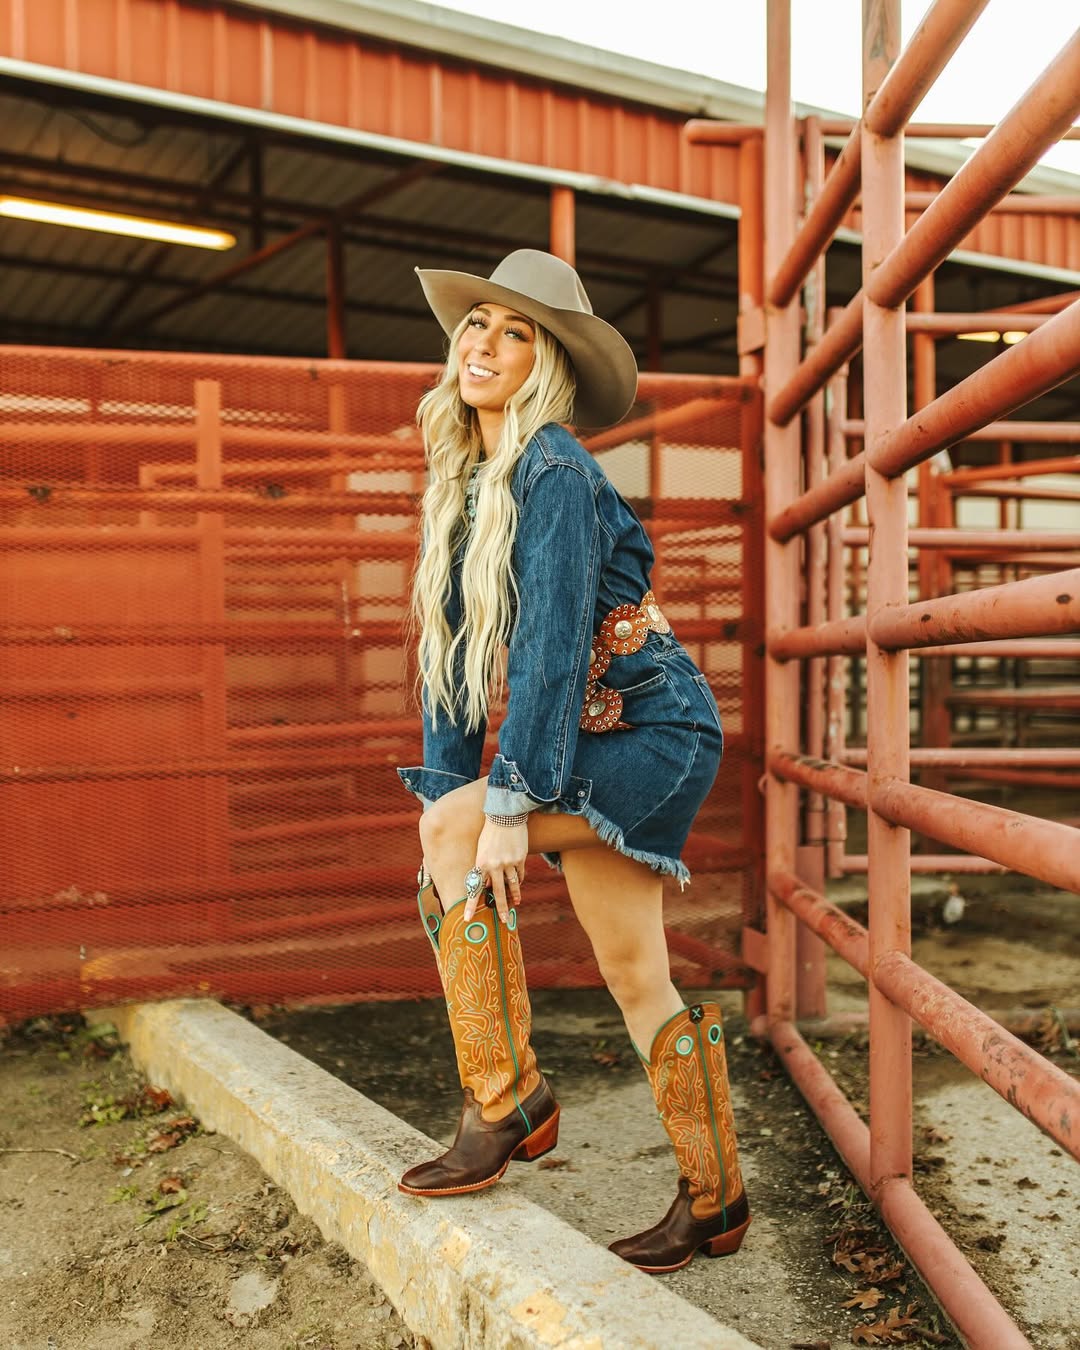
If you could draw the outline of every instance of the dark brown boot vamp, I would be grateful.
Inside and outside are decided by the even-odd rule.
[[[440,1157],[410,1170],[402,1178],[402,1185],[416,1190],[435,1191],[452,1191],[476,1185],[500,1174],[521,1142],[551,1115],[557,1105],[546,1079],[541,1084],[529,1097],[502,1119],[495,1121],[486,1120],[471,1090],[467,1089],[455,1140],[448,1151]]]
[[[632,1264],[650,1268],[661,1269],[678,1266],[706,1242],[738,1226],[747,1220],[749,1212],[745,1195],[741,1195],[722,1211],[711,1217],[697,1218],[692,1211],[692,1200],[687,1179],[683,1176],[680,1180],[676,1197],[665,1216],[653,1227],[635,1235],[611,1244],[609,1249]]]

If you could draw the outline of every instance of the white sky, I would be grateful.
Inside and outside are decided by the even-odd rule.
[[[510,24],[752,88],[765,88],[765,0],[616,0],[548,0],[506,9],[481,0],[431,0],[436,6]],[[1077,0],[991,0],[918,112],[916,120],[996,124],[1064,45],[1077,28]],[[842,114],[859,115],[861,100],[861,0],[792,0],[793,44],[792,81],[794,99]],[[1061,143],[1043,161],[1080,175],[1080,141]],[[904,0],[901,38],[906,42],[928,8],[930,0]]]

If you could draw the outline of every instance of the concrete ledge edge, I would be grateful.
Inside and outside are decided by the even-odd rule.
[[[651,1350],[677,1344],[681,1350],[757,1350],[753,1342],[685,1302],[655,1279],[641,1274],[538,1205],[501,1184],[482,1194],[435,1201],[406,1197],[395,1188],[402,1171],[430,1153],[430,1139],[237,1014],[210,1000],[178,1000],[96,1011],[114,1023],[142,1072],[184,1100],[204,1124],[227,1135],[247,1151],[321,1231],[366,1265],[413,1332],[437,1350],[479,1347],[495,1350]]]

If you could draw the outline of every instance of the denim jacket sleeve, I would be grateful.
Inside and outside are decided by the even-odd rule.
[[[405,787],[421,801],[425,809],[442,795],[479,777],[486,730],[486,721],[473,731],[467,730],[463,721],[452,722],[444,708],[439,710],[437,722],[433,721],[426,690],[422,699],[423,723],[423,765],[397,769]],[[460,625],[462,611],[460,554],[452,568],[450,593],[446,604],[446,616],[452,632]],[[455,666],[455,688],[464,687],[464,649],[459,649]]]
[[[557,801],[568,787],[577,742],[579,718],[584,697],[601,564],[601,534],[593,481],[578,466],[551,462],[529,479],[520,507],[513,562],[518,591],[518,611],[508,650],[509,703],[489,775],[485,812],[515,814]]]

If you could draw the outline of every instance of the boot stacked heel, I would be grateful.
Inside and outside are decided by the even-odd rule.
[[[560,1109],[557,1105],[552,1115],[521,1143],[511,1156],[512,1160],[521,1161],[534,1161],[556,1148],[558,1137]]]
[[[709,1240],[698,1249],[708,1257],[717,1258],[735,1254],[741,1246],[743,1239],[749,1227],[749,1218],[736,1228]]]

